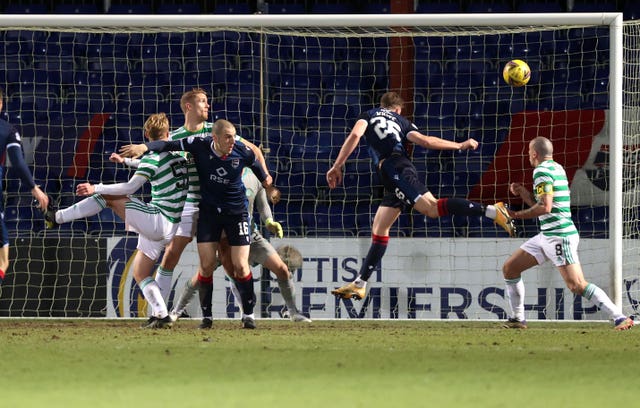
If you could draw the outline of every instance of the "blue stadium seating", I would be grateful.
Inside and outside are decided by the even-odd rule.
[[[311,14],[347,14],[355,12],[353,5],[349,3],[334,3],[336,4],[328,3],[316,3],[314,2],[311,8]]]
[[[45,14],[50,13],[46,4],[32,3],[34,4],[18,2],[7,5],[4,9],[4,14]]]
[[[432,14],[451,13],[457,13],[461,12],[459,4],[455,2],[433,2],[429,1],[427,2],[421,2],[417,6],[415,12],[418,13],[428,13]]]
[[[248,3],[216,3],[214,10],[214,14],[250,14],[254,12],[250,7]]]
[[[106,13],[113,14],[151,14],[152,12],[151,8],[149,5],[141,3],[134,3],[130,4],[111,4],[111,5]]]
[[[269,2],[266,10],[268,14],[302,14],[306,13],[305,5],[298,3],[273,3]]]
[[[609,209],[606,205],[599,207],[577,207],[572,210],[572,217],[580,233],[580,236],[586,238],[608,238],[609,228]]]
[[[196,3],[186,3],[176,4],[162,3],[157,6],[156,11],[157,14],[200,14],[201,10],[200,5]]]
[[[97,14],[101,12],[95,4],[68,4],[64,3],[62,4],[57,4],[54,8],[54,13],[59,14]]]
[[[467,7],[466,12],[469,13],[508,13],[513,12],[510,3],[498,1],[484,2],[477,2],[471,1]]]
[[[340,202],[333,202],[335,203],[325,204],[318,203],[313,209],[313,213],[307,213],[303,215],[304,222],[307,228],[306,236],[325,236],[342,234],[345,236],[353,236],[356,228],[356,219],[355,208],[351,205],[346,205]]]
[[[635,20],[640,19],[640,6],[639,8],[637,2],[633,1],[628,1],[627,3],[626,1],[623,11],[623,16],[624,20]]]
[[[601,0],[597,1],[585,0],[576,0],[571,11],[574,12],[595,12],[616,11],[616,6],[615,1],[611,1]]]
[[[528,1],[524,2],[519,2],[516,7],[516,11],[522,13],[559,13],[563,11],[562,6],[559,2],[539,1]]]
[[[373,2],[371,3],[365,3],[363,9],[362,7],[362,12],[368,14],[387,14],[391,12],[390,2]]]
[[[453,222],[452,216],[445,216],[437,218],[430,218],[420,214],[414,214],[413,216],[416,233],[421,233],[422,229],[422,225],[424,225],[424,232],[427,237],[441,238],[457,236],[456,227]]]

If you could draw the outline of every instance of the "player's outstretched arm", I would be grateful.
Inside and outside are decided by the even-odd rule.
[[[25,161],[22,149],[19,143],[15,143],[10,143],[7,149],[7,154],[12,165],[17,172],[23,184],[29,187],[32,195],[38,203],[38,208],[43,209],[47,209],[49,202],[49,196],[41,190],[39,186],[36,185],[31,173]]]
[[[273,220],[273,214],[268,202],[267,201],[267,196],[266,189],[260,189],[257,193],[255,199],[255,205],[260,217],[264,222],[267,229],[273,234],[279,238],[283,238],[283,230],[282,225],[278,222]]]
[[[242,143],[246,145],[248,147],[253,151],[257,161],[260,163],[263,168],[263,169],[266,174],[270,174],[269,170],[266,164],[266,160],[263,153],[261,149],[253,143],[241,137],[240,140],[241,138]]]
[[[342,177],[343,175],[342,168],[345,164],[348,158],[358,145],[368,125],[368,121],[361,119],[356,122],[350,133],[345,140],[333,165],[327,172],[326,177],[327,183],[330,189],[333,189],[342,183]]]
[[[417,131],[412,131],[407,134],[407,139],[412,142],[425,148],[435,150],[477,150],[479,143],[474,139],[470,138],[465,141],[460,143],[447,140],[438,137],[425,135]]]
[[[148,151],[162,152],[175,151],[189,151],[197,149],[199,147],[189,142],[183,145],[182,140],[170,141],[157,140],[148,142],[145,144],[136,144],[126,145],[120,148],[119,152],[122,157],[138,157],[147,152]]]
[[[133,168],[137,168],[140,164],[140,160],[138,159],[134,159],[126,157],[123,157],[117,153],[113,152],[110,156],[108,161],[119,164],[123,164],[126,166]]]
[[[120,156],[124,158],[136,158],[141,156],[149,150],[145,144],[131,144],[123,146],[119,149]]]
[[[81,183],[76,188],[76,194],[79,196],[89,196],[97,193],[106,195],[123,196],[132,194],[139,190],[146,182],[148,178],[135,174],[126,182],[113,184],[99,184],[95,185],[88,183]]]
[[[35,185],[31,190],[31,193],[34,198],[38,203],[38,208],[47,209],[49,204],[49,199],[48,195],[41,190],[39,186]]]

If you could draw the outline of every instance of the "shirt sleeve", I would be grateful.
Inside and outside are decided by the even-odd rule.
[[[124,160],[123,164],[131,168],[138,168],[140,163],[140,159],[124,158]]]
[[[22,183],[31,189],[35,188],[35,183],[31,173],[24,159],[22,147],[20,140],[20,134],[13,128],[7,141],[7,154],[14,169],[17,171]]]
[[[255,203],[256,209],[260,215],[261,220],[266,220],[270,218],[273,218],[273,214],[270,206],[268,202],[265,189],[261,185],[255,197]]]
[[[267,175],[264,170],[262,165],[253,155],[254,159],[254,160],[250,167],[250,168],[256,176],[261,183],[265,181],[267,177]]]
[[[156,141],[147,142],[146,145],[149,151],[159,152],[178,151],[186,150],[181,143],[182,139],[181,140],[171,141],[160,140]]]
[[[111,184],[107,185],[99,184],[95,185],[95,193],[110,195],[129,195],[134,193],[140,189],[146,182],[147,178],[143,176],[138,174],[134,174],[128,182],[123,183]]]

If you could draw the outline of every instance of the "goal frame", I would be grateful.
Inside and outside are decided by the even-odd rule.
[[[366,27],[451,26],[497,26],[508,27],[541,26],[580,26],[591,25],[608,26],[610,33],[609,112],[610,163],[622,163],[623,142],[622,127],[623,24],[622,13],[612,12],[596,13],[560,13],[538,14],[523,13],[487,14],[398,14],[376,15],[306,15],[9,15],[0,15],[0,29],[34,29],[43,28],[57,31],[79,28],[111,29],[115,32],[135,32],[136,27],[162,32],[172,28],[227,28],[231,29],[240,27],[265,28],[337,27],[354,28]],[[622,258],[623,254],[622,225],[622,166],[611,165],[609,176],[609,198],[610,218],[609,231],[611,295],[616,305],[622,305]]]

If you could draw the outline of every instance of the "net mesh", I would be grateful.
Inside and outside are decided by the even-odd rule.
[[[208,92],[211,105],[210,119],[226,118],[234,123],[241,135],[261,146],[284,199],[273,209],[289,239],[357,239],[364,257],[373,216],[382,196],[382,186],[371,165],[366,144],[359,146],[346,164],[344,186],[329,191],[324,176],[359,113],[376,106],[385,90],[396,89],[408,100],[404,113],[425,133],[460,142],[471,136],[480,142],[480,149],[472,152],[413,150],[413,158],[421,177],[436,197],[464,197],[487,204],[506,200],[516,209],[523,205],[508,194],[509,181],[530,182],[531,172],[526,149],[528,141],[536,135],[550,136],[556,145],[556,160],[564,164],[572,181],[574,218],[584,239],[608,238],[608,185],[609,27],[584,25],[467,27],[334,27],[213,29],[196,25],[181,27],[4,27],[0,61],[0,83],[5,89],[4,113],[22,134],[26,158],[39,182],[60,208],[75,203],[75,186],[82,181],[110,183],[128,180],[131,171],[106,160],[123,144],[142,142],[142,122],[150,113],[167,112],[174,128],[184,123],[178,100],[183,92],[199,86]],[[8,166],[5,187],[5,219],[15,247],[28,238],[29,248],[71,247],[70,257],[84,259],[87,242],[102,241],[100,259],[107,259],[109,280],[100,283],[77,280],[35,283],[31,279],[46,272],[33,270],[33,253],[13,252],[14,267],[0,297],[0,315],[102,315],[108,310],[136,310],[139,295],[132,286],[124,297],[121,287],[114,289],[114,273],[124,279],[131,244],[122,244],[123,224],[109,209],[91,218],[65,224],[56,232],[45,231],[41,216],[32,206],[30,196]],[[500,265],[519,241],[501,241],[507,236],[488,219],[471,217],[427,218],[414,212],[402,215],[391,231],[393,237],[413,238],[435,250],[417,254],[391,251],[381,286],[404,287],[409,282],[468,290],[476,299],[488,285],[501,295]],[[625,136],[625,237],[637,238],[636,159],[638,71],[637,25],[625,24],[624,132]],[[307,288],[303,271],[297,274],[297,287],[307,311],[330,317],[359,314],[328,295],[328,288],[352,277],[342,263],[329,281],[316,282]],[[529,279],[546,288],[544,297],[532,287],[527,303],[548,318],[560,315],[558,304],[563,303],[562,315],[576,318],[573,298],[551,269],[543,269]],[[525,60],[531,68],[532,78],[527,87],[511,88],[500,78],[503,65],[513,58]],[[55,288],[64,287],[80,299],[92,293],[91,314],[83,307],[33,305],[29,288],[40,287],[38,299],[59,305]],[[625,241],[625,281],[630,289],[625,305],[630,308],[638,288],[635,240]],[[583,255],[586,276],[604,288],[609,284],[607,256]],[[68,270],[66,260],[47,273],[96,274],[91,262],[80,262]],[[502,317],[499,310],[474,300],[465,317]],[[444,317],[439,313],[406,305],[399,316]],[[537,223],[528,220],[517,225],[522,240],[537,233]],[[175,278],[194,272],[198,259],[187,256]],[[407,305],[423,294],[398,288]],[[217,309],[227,316],[227,293],[217,298]],[[302,253],[307,263],[323,255]],[[422,258],[423,253],[444,259],[437,262]],[[480,278],[469,277],[482,264]],[[409,277],[396,276],[409,267]],[[601,241],[586,248],[608,246]],[[47,254],[60,262],[62,254]],[[14,284],[22,290],[6,289]]]

